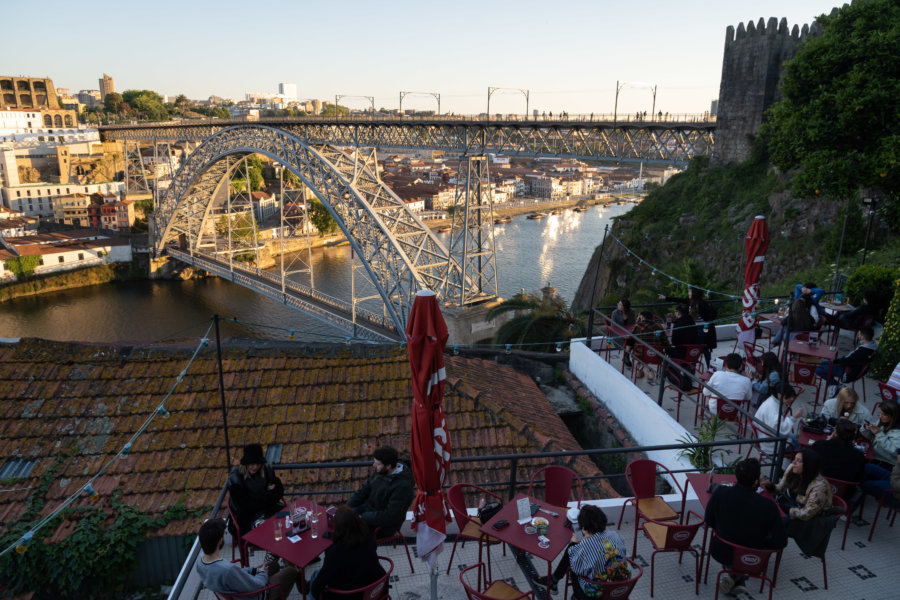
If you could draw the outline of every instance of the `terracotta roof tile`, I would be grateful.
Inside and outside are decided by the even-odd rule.
[[[44,514],[82,485],[123,446],[154,411],[189,360],[192,348],[133,348],[24,339],[14,344],[0,344],[0,456],[29,456],[38,462],[21,487],[33,486],[57,456],[63,459],[45,498]],[[411,397],[406,351],[362,348],[363,357],[344,347],[328,352],[291,347],[265,349],[226,348],[223,363],[231,452],[229,464],[236,464],[245,442],[282,443],[282,463],[368,461],[374,447],[388,442],[405,452],[409,445]],[[166,405],[171,416],[154,420],[123,460],[115,460],[93,486],[105,499],[117,485],[126,503],[158,515],[180,499],[193,508],[211,506],[225,481],[226,464],[215,348],[203,349]],[[448,381],[444,401],[455,457],[575,449],[579,446],[536,385],[527,377],[488,361],[447,356]],[[369,473],[369,468],[280,471],[288,491],[355,489]],[[507,477],[508,464],[498,461],[487,464],[457,463],[450,480],[483,482]],[[22,514],[28,492],[0,494],[0,530]],[[194,519],[172,523],[155,535],[173,535],[195,531]],[[581,475],[598,473],[590,459],[568,460]],[[532,467],[521,460],[518,477],[527,482]],[[68,526],[53,533],[56,537],[67,535]],[[338,502],[342,498],[326,496],[324,502]]]

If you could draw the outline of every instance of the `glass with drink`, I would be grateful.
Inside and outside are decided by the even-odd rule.
[[[318,538],[318,525],[319,519],[318,514],[314,513],[310,513],[309,517],[309,521],[311,530],[311,538]]]
[[[291,522],[293,530],[295,534],[305,528],[306,522],[306,516],[307,510],[303,507],[295,507],[291,515]]]
[[[274,528],[274,539],[279,542],[283,539],[283,523],[281,518],[275,519]]]

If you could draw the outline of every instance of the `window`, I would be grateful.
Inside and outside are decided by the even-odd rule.
[[[58,260],[59,263],[63,263],[65,261],[65,257],[64,256],[60,256],[59,255]]]
[[[38,264],[40,265],[44,265],[44,259],[42,258],[40,258]]]
[[[16,194],[17,198],[20,197],[21,197],[21,191],[17,191]]]
[[[78,255],[78,259],[79,261],[83,261],[84,259],[84,255],[83,253],[79,253]]]
[[[30,198],[31,194],[31,190],[27,190],[27,196],[29,196]]]

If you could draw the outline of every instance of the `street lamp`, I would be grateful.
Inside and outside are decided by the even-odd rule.
[[[873,193],[869,196],[862,199],[862,204],[868,208],[868,221],[864,246],[864,251],[862,259],[862,264],[865,264],[868,248],[870,233],[879,198],[878,198],[876,193]]]
[[[399,113],[402,118],[403,113],[402,106],[404,98],[408,95],[428,95],[433,97],[437,102],[437,116],[440,116],[441,112],[441,104],[440,93],[430,92],[421,92],[403,91],[399,91]]]
[[[617,105],[619,93],[626,85],[644,86],[650,89],[653,97],[651,112],[651,118],[653,118],[655,111],[656,96],[658,85],[652,85],[648,83],[640,82],[633,82],[623,81],[621,82],[617,80],[616,85],[616,90],[614,108],[614,125],[617,120]]]
[[[516,88],[488,87],[487,100],[487,119],[490,120],[490,101],[493,94],[498,91],[512,91],[521,93],[524,95],[526,102],[525,118],[528,119],[529,102],[530,90],[526,89]]]

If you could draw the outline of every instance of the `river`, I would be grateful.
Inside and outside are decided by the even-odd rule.
[[[31,337],[60,340],[141,342],[186,339],[201,335],[207,330],[213,313],[238,322],[222,321],[222,335],[229,336],[287,339],[292,329],[297,340],[340,341],[345,334],[313,317],[237,285],[214,277],[187,281],[141,281],[101,285],[18,299],[0,304],[0,338]],[[515,217],[510,223],[495,226],[495,243],[500,294],[507,299],[522,289],[532,293],[550,282],[569,303],[576,291],[594,249],[602,240],[604,227],[612,218],[628,211],[633,205],[594,205],[585,214],[564,209],[563,214],[530,221],[524,216]],[[336,297],[350,299],[350,251],[346,245],[313,249],[313,267],[317,289]],[[437,234],[446,245],[450,234]]]

